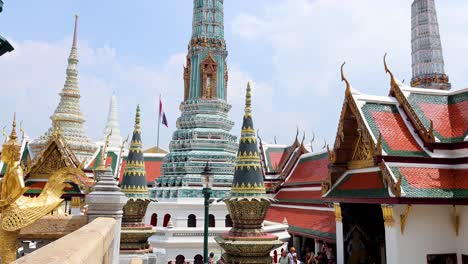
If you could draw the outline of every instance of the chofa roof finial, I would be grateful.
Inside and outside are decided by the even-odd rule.
[[[346,92],[347,94],[351,92],[351,86],[349,82],[346,78],[344,74],[344,66],[346,63],[347,62],[343,62],[341,66],[341,80],[345,82],[346,86]]]
[[[384,66],[386,73],[388,73],[390,75],[391,79],[391,85],[393,86],[395,83],[395,81],[393,73],[389,70],[386,60],[387,53],[385,53],[383,58]]]

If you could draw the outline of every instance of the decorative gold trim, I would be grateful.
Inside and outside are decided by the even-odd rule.
[[[74,208],[80,208],[81,204],[81,198],[79,197],[72,197],[71,200],[71,207]]]
[[[339,203],[334,203],[335,220],[337,222],[342,222],[342,220],[341,207]]]
[[[393,214],[393,207],[390,205],[381,205],[383,215],[384,225],[387,227],[393,227],[395,222]]]
[[[435,141],[432,125],[431,124],[428,130],[427,130],[422,122],[408,101],[400,88],[396,83],[394,76],[388,68],[386,61],[386,54],[385,52],[384,61],[384,65],[386,72],[390,75],[391,79],[391,90],[390,94],[394,96],[402,107],[403,107],[404,111],[411,120],[417,132],[424,142],[425,143],[434,143]]]
[[[378,164],[378,165],[380,169],[385,183],[390,189],[393,194],[397,197],[401,197],[401,189],[402,175],[400,175],[396,183],[393,179],[393,178],[384,161]]]
[[[413,205],[409,204],[405,206],[407,207],[406,208],[404,213],[400,215],[400,224],[401,234],[403,235],[405,230],[407,219],[411,210],[412,206]]]

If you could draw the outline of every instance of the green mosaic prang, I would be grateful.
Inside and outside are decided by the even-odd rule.
[[[392,104],[392,105],[379,104],[373,103],[366,103],[361,109],[363,113],[365,118],[368,123],[375,138],[379,138],[380,131],[375,121],[372,116],[372,112],[386,112],[399,113],[396,106]],[[395,150],[391,149],[389,145],[382,136],[382,148],[388,155],[393,156],[416,157],[430,157],[427,153],[423,151],[411,151]]]
[[[425,94],[411,93],[408,99],[410,104],[427,130],[430,126],[430,120],[426,117],[419,104],[421,103],[440,104],[445,104],[443,105],[451,104],[455,104],[463,102],[468,100],[468,92],[464,93],[447,96],[445,95],[429,95]],[[466,131],[464,135],[460,137],[447,138],[443,136],[434,128],[434,133],[437,138],[443,143],[454,143],[463,142],[465,137],[468,136],[468,131]]]
[[[468,198],[468,189],[455,189],[433,188],[415,188],[410,185],[407,180],[406,176],[401,173],[398,167],[391,167],[390,169],[397,179],[402,175],[402,181],[401,185],[402,189],[405,194],[405,197],[410,198],[464,198]]]

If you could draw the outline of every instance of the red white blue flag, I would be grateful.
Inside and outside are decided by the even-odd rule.
[[[166,116],[164,110],[163,112],[163,107],[161,98],[158,99],[160,99],[159,102],[159,118],[161,121],[161,123],[167,127],[168,127],[168,124]]]

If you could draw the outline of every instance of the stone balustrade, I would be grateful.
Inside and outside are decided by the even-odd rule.
[[[113,263],[109,256],[110,252],[114,249],[110,248],[115,237],[116,221],[114,218],[100,217],[79,229],[17,260],[12,263],[21,264],[76,264]]]

